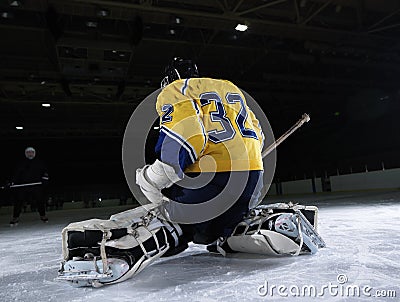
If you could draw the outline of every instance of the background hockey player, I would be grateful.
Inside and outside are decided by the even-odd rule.
[[[32,147],[25,148],[25,159],[18,163],[15,169],[12,181],[12,185],[25,185],[27,186],[16,187],[12,189],[15,193],[14,207],[12,220],[10,221],[10,225],[13,226],[19,222],[19,218],[24,202],[30,203],[32,209],[37,208],[41,220],[44,222],[48,221],[45,211],[46,211],[46,202],[44,186],[48,183],[49,179],[47,169],[42,160],[36,158],[36,150]],[[33,183],[41,183],[36,185],[28,185]]]
[[[156,109],[160,117],[160,133],[156,148],[158,161],[137,171],[137,183],[151,203],[161,203],[163,196],[182,204],[195,204],[204,203],[218,197],[218,203],[227,203],[226,211],[211,220],[189,225],[182,225],[186,237],[195,243],[208,244],[220,237],[225,237],[231,234],[233,229],[247,213],[250,204],[256,205],[262,186],[262,178],[263,164],[261,154],[264,136],[258,121],[253,113],[248,107],[244,96],[239,88],[229,81],[209,78],[200,78],[196,64],[190,60],[176,58],[165,68],[165,77],[161,84],[163,88],[157,99]],[[239,193],[232,189],[237,184],[231,184],[230,194],[222,194],[230,179],[236,179],[244,184]],[[196,178],[201,173],[210,181],[206,184],[196,189]],[[181,186],[178,181],[184,177],[193,179],[193,186]]]

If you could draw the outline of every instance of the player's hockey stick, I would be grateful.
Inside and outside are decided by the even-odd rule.
[[[36,182],[34,183],[18,184],[15,185],[5,186],[0,187],[1,189],[10,188],[26,187],[27,186],[41,185],[44,183],[40,182]]]
[[[270,153],[287,138],[305,123],[309,121],[310,119],[309,115],[305,113],[301,116],[303,117],[295,123],[291,128],[280,137],[272,144],[265,149],[262,153],[262,157],[264,158]]]

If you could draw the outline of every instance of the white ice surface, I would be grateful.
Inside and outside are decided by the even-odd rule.
[[[4,215],[0,216],[0,301],[139,301],[270,301],[400,301],[400,192],[346,194],[336,195],[320,195],[291,199],[306,204],[315,204],[319,206],[319,231],[327,244],[327,248],[321,250],[315,255],[311,256],[268,258],[242,254],[224,258],[220,256],[208,254],[203,246],[191,245],[187,251],[173,257],[162,259],[146,269],[134,278],[119,284],[98,288],[75,288],[63,282],[55,280],[61,257],[61,230],[67,223],[96,217],[107,218],[112,214],[127,209],[125,207],[87,209],[49,212],[50,223],[44,224],[39,221],[36,213],[22,213],[20,225],[11,229],[8,225],[9,217]],[[368,286],[372,288],[368,293],[375,296],[376,290],[391,290],[396,291],[397,298],[368,297],[361,293],[360,297],[330,293],[326,288],[323,297],[311,298],[307,296],[294,297],[296,287],[300,289],[306,285],[313,286],[320,292],[329,284],[343,288]],[[275,288],[272,297],[270,291],[264,296],[260,296],[257,289],[267,281],[269,288],[283,286],[288,289],[282,293],[289,297],[281,297]],[[342,285],[337,282],[338,274],[345,274],[348,281]],[[289,199],[270,199],[270,202],[289,201]]]

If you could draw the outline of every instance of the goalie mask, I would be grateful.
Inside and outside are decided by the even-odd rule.
[[[192,61],[183,59],[176,56],[169,65],[165,67],[164,73],[165,77],[163,79],[161,83],[162,88],[166,86],[176,80],[181,79],[188,78],[199,77],[198,70],[196,64]]]

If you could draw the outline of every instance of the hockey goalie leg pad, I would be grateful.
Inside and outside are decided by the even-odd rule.
[[[324,247],[325,243],[316,231],[314,226],[317,222],[317,208],[301,206],[289,204],[277,204],[275,205],[258,207],[252,211],[248,218],[238,224],[231,236],[227,238],[227,242],[230,248],[235,251],[268,255],[272,256],[281,255],[297,255],[301,253],[316,253],[318,249]],[[308,219],[303,213],[306,209],[307,213]]]
[[[178,246],[179,236],[182,235],[180,226],[158,219],[153,211],[145,212],[142,207],[112,216],[113,220],[104,220],[94,219],[70,224],[63,231],[63,252],[64,260],[60,269],[58,279],[69,281],[76,286],[90,286],[97,287],[107,284],[111,284],[123,281],[135,275],[166,253],[170,247]]]
[[[300,249],[300,245],[291,238],[275,230],[264,229],[260,228],[257,232],[252,232],[238,233],[234,232],[232,236],[228,237],[227,242],[229,246],[232,250],[240,252],[260,254],[272,256],[283,255],[292,255],[298,253]],[[297,231],[297,229],[292,229],[292,231]],[[284,215],[293,215],[291,214],[281,214]],[[280,217],[278,216],[277,222]]]

